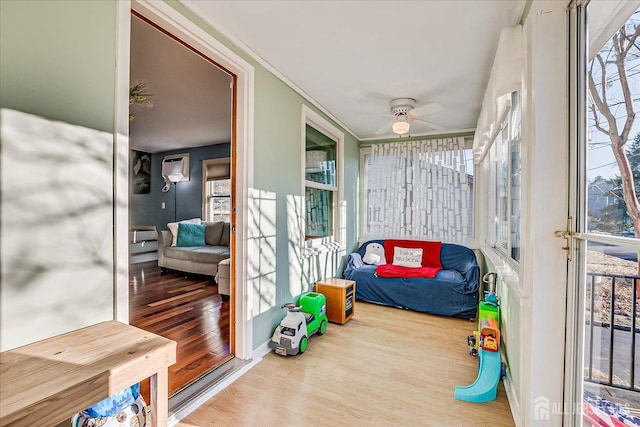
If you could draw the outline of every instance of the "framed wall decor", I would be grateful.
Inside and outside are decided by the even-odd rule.
[[[132,194],[146,194],[150,193],[151,169],[151,154],[142,151],[132,150],[132,171],[131,175],[132,179]]]

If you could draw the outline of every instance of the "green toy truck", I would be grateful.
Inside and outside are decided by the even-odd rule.
[[[326,332],[328,321],[326,313],[326,297],[321,294],[313,292],[309,292],[301,295],[298,306],[292,303],[284,304],[281,308],[288,308],[287,315],[276,328],[268,346],[278,354],[284,356],[304,353],[308,345],[308,338],[315,333],[322,335]]]

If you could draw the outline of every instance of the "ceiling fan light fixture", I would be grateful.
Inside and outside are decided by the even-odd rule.
[[[410,124],[406,121],[400,120],[398,120],[393,123],[392,128],[393,132],[401,136],[404,134],[409,132],[410,128]]]

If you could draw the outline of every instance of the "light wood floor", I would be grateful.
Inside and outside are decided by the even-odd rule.
[[[344,325],[330,324],[325,335],[311,337],[307,351],[302,356],[282,357],[269,352],[257,365],[181,422],[179,427],[237,426],[514,426],[502,382],[499,386],[497,400],[479,405],[453,399],[455,385],[470,385],[477,377],[477,361],[467,355],[467,337],[477,324],[465,320],[442,317],[358,302],[354,318]]]

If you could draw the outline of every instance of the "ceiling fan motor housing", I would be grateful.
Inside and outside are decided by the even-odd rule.
[[[396,116],[401,115],[406,116],[409,111],[415,108],[416,100],[411,98],[397,98],[390,101],[391,110],[391,114],[396,115]]]

